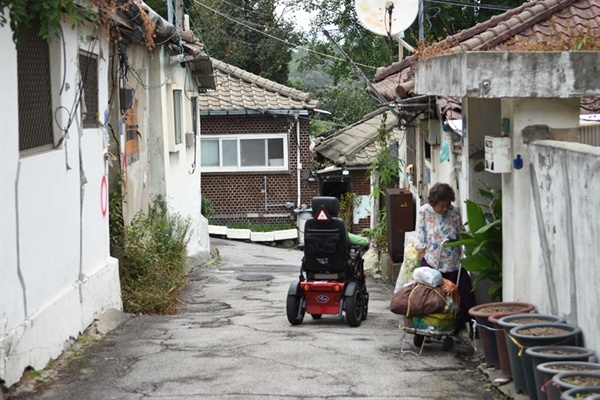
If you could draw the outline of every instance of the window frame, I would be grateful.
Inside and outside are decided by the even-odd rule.
[[[91,129],[98,128],[99,103],[98,99],[99,95],[98,79],[99,69],[99,59],[98,54],[88,52],[80,49],[78,55],[81,84],[81,89],[82,93],[80,110],[81,114],[81,120],[83,129]]]
[[[184,139],[184,133],[187,125],[184,112],[186,109],[185,99],[186,99],[183,88],[176,84],[168,84],[168,99],[167,103],[168,117],[168,136],[169,152],[178,152],[184,148],[185,144]],[[176,101],[176,92],[179,92],[179,105]],[[177,128],[179,128],[179,141],[178,139],[178,135]]]
[[[17,80],[18,102],[19,136],[19,150],[21,157],[36,153],[54,149],[57,142],[57,134],[55,128],[53,111],[56,103],[52,70],[54,51],[53,47],[36,33],[39,28],[39,21],[36,20],[30,28],[20,27],[26,29],[30,40],[24,48],[17,46],[17,66],[18,76]],[[21,60],[28,60],[24,63],[31,67],[30,69],[40,75],[39,71],[32,67],[32,55],[43,58],[37,59],[43,66],[46,79],[41,79],[48,85],[41,88],[35,87],[36,93],[43,89],[45,96],[35,96],[33,104],[36,112],[42,112],[46,121],[42,124],[42,128],[22,123],[25,114],[29,113],[32,103],[26,99],[22,98],[22,91],[30,91],[31,83],[26,76],[22,76],[23,66],[18,65]],[[29,46],[44,46],[42,52],[31,51]],[[22,36],[22,41],[27,39]],[[35,145],[29,145],[33,141]],[[32,140],[32,134],[35,136]]]
[[[201,146],[207,141],[219,141],[219,166],[204,166],[201,159],[201,169],[203,173],[214,172],[281,172],[289,170],[289,139],[287,133],[266,133],[262,134],[218,135],[201,135]],[[240,141],[249,140],[255,140],[258,139],[263,139],[267,144],[269,139],[281,139],[283,143],[283,165],[266,166],[241,166],[241,148]],[[236,140],[237,148],[237,166],[223,166],[223,147],[222,142],[225,140]],[[266,160],[268,164],[268,156],[267,147],[265,147]]]

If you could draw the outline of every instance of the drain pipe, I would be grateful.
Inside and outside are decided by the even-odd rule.
[[[300,207],[301,201],[301,173],[302,165],[300,157],[301,157],[300,146],[300,131],[299,112],[297,109],[294,113],[295,117],[296,127],[297,151],[297,201],[296,203],[297,207]]]

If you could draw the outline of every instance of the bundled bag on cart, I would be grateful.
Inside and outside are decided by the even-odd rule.
[[[458,289],[454,283],[446,279],[442,279],[440,274],[441,283],[434,288],[430,285],[417,282],[412,282],[404,286],[392,296],[390,307],[391,312],[410,318],[424,315],[441,313],[450,314],[453,318],[457,313],[460,302],[460,297]],[[438,271],[425,267],[430,270],[439,273]],[[437,283],[437,278],[433,280]]]

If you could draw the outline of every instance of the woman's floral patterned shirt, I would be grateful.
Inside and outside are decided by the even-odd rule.
[[[419,252],[425,251],[425,259],[429,265],[437,269],[441,272],[450,272],[459,269],[462,252],[461,247],[454,247],[446,248],[442,247],[443,241],[448,240],[455,241],[460,239],[459,233],[465,231],[461,216],[459,211],[455,206],[451,205],[447,213],[443,214],[436,213],[430,204],[425,204],[418,209],[416,220],[416,239],[414,245]]]

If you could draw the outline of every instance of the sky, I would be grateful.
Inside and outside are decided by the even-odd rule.
[[[288,21],[295,23],[298,27],[305,31],[308,31],[310,27],[310,14],[304,11],[287,9],[287,10],[278,7],[276,10],[279,14],[283,12],[283,18]]]

